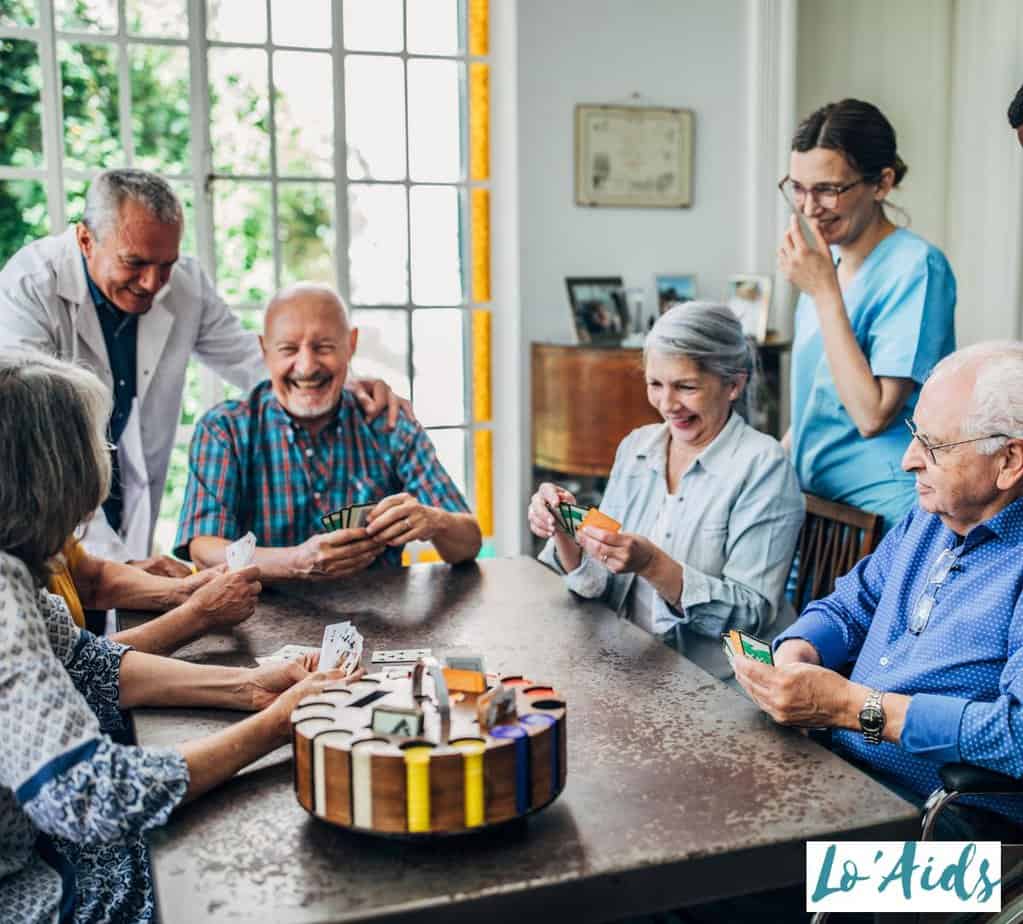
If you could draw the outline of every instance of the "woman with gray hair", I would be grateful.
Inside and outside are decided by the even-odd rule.
[[[692,301],[664,313],[647,336],[644,357],[648,399],[665,421],[634,430],[620,444],[600,509],[623,525],[618,533],[587,525],[573,537],[557,527],[553,511],[560,502],[575,503],[570,491],[550,483],[542,484],[531,500],[527,516],[533,534],[549,539],[539,559],[564,574],[568,588],[583,597],[599,598],[721,679],[731,674],[721,648],[720,634],[734,627],[763,637],[774,624],[803,516],[803,501],[794,471],[777,441],[749,426],[744,419],[755,392],[751,385],[756,369],[756,349],[744,335],[738,319],[726,306]]]
[[[108,393],[92,373],[39,353],[0,353],[0,832],[0,902],[6,921],[146,922],[153,918],[153,894],[142,832],[164,823],[174,807],[222,782],[249,763],[286,742],[290,735],[289,715],[300,699],[343,677],[341,671],[314,673],[317,659],[246,669],[197,665],[142,653],[76,627],[62,599],[42,589],[56,557],[77,524],[97,506],[110,485],[110,460],[103,433],[111,404]],[[262,711],[218,733],[168,749],[145,749],[118,744],[110,737],[126,730],[120,710],[145,705],[205,706]]]

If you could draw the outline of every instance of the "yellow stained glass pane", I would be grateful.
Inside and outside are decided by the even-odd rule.
[[[491,311],[483,309],[477,309],[472,312],[473,412],[473,421],[478,422],[490,422],[492,413],[491,394]]]
[[[493,535],[492,450],[492,432],[487,429],[476,430],[474,437],[475,461],[475,489],[476,513],[484,538]]]
[[[489,52],[489,0],[469,0],[468,21],[468,37],[469,55],[474,56],[486,56]]]
[[[469,129],[470,179],[474,181],[482,181],[490,178],[489,94],[489,64],[474,62],[469,67]]]
[[[471,192],[472,286],[472,300],[476,303],[485,303],[490,301],[491,295],[490,226],[490,194],[487,188],[473,188]]]

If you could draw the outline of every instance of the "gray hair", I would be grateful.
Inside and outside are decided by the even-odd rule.
[[[98,241],[102,240],[116,224],[122,204],[129,199],[140,204],[162,224],[182,224],[183,214],[180,202],[167,181],[155,174],[144,170],[129,168],[119,168],[105,171],[97,176],[88,189],[82,220]]]
[[[741,323],[731,309],[724,305],[702,301],[689,301],[672,307],[662,314],[647,335],[644,344],[644,360],[651,351],[666,355],[686,357],[695,362],[701,370],[716,375],[731,385],[746,375],[745,386],[734,403],[735,410],[747,421],[754,411],[759,382],[758,357],[753,340],[744,334]]]
[[[90,371],[35,351],[0,351],[0,550],[21,559],[39,585],[48,578],[50,563],[79,524],[106,498],[110,488],[111,464],[104,436],[111,405],[110,394]]]
[[[976,367],[976,375],[969,410],[961,426],[962,438],[972,438],[997,433],[1013,438],[1023,438],[1023,343],[1004,340],[981,342],[959,350],[941,360],[933,369],[930,378],[949,375],[970,367]],[[1003,446],[1006,441],[1002,436],[976,442],[975,447],[980,454],[990,455]]]

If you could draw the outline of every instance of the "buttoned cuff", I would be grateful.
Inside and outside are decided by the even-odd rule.
[[[678,601],[669,605],[683,613],[695,607],[708,602],[712,599],[711,580],[706,574],[688,565],[683,564],[682,594]]]
[[[970,700],[933,694],[920,693],[913,696],[908,707],[900,740],[900,744],[906,751],[938,764],[961,762],[961,755],[959,742],[962,719]]]
[[[779,634],[772,643],[772,650],[776,651],[783,642],[789,639],[801,639],[810,643],[817,651],[820,658],[821,665],[834,670],[843,666],[848,660],[849,655],[843,634],[835,625],[818,613],[812,612],[799,617],[790,627]]]

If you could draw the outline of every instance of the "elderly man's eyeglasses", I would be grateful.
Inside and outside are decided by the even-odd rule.
[[[1010,438],[1007,434],[997,433],[958,441],[936,444],[929,443],[919,434],[915,425],[910,419],[906,419],[905,423],[911,434],[920,444],[929,455],[933,463],[937,465],[936,451],[949,448],[994,438]]]
[[[944,549],[935,562],[927,582],[914,608],[908,627],[909,632],[913,635],[918,635],[926,628],[932,611],[935,605],[937,592],[947,579],[952,570],[956,568],[962,545],[957,549]]]
[[[860,184],[867,182],[867,178],[863,177],[844,185],[832,184],[820,184],[807,188],[787,176],[779,181],[778,188],[790,206],[797,210],[801,209],[808,195],[822,208],[831,209],[837,205],[840,196],[844,193]]]

